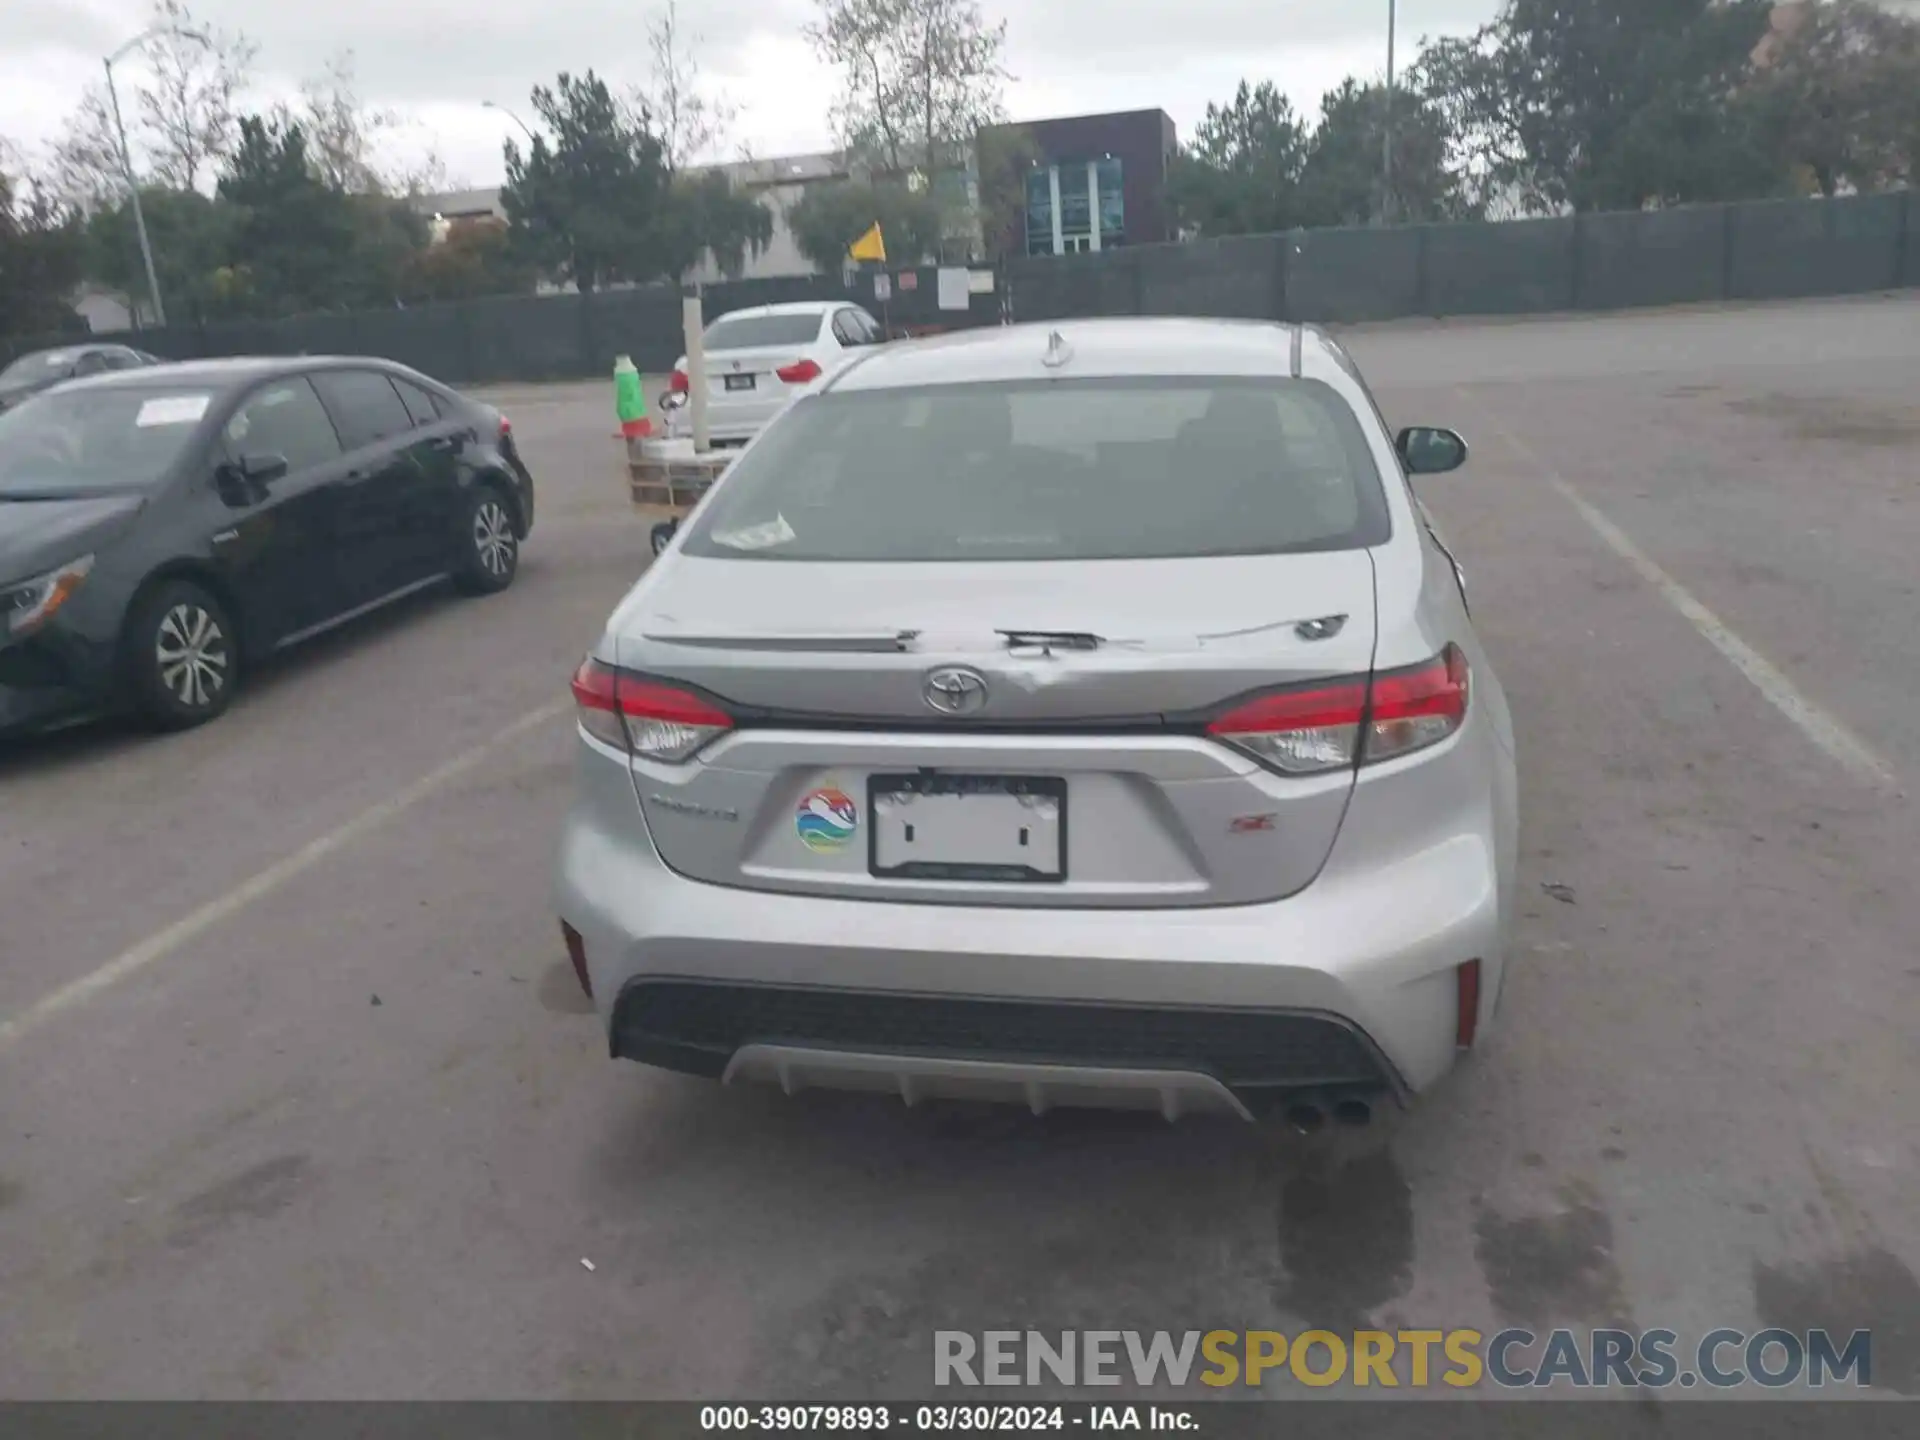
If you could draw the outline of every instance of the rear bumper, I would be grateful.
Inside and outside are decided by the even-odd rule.
[[[1288,1011],[977,998],[757,984],[690,982],[639,976],[628,982],[613,1003],[609,1028],[612,1055],[711,1078],[772,1080],[790,1091],[810,1084],[894,1091],[910,1103],[921,1094],[971,1094],[1026,1103],[1036,1110],[1097,1100],[1145,1105],[1173,1117],[1194,1110],[1258,1111],[1277,1098],[1305,1091],[1344,1095],[1401,1094],[1399,1077],[1363,1034],[1338,1017]]]
[[[555,878],[558,915],[582,934],[593,991],[614,1054],[717,1077],[780,1074],[744,1051],[756,1046],[808,1052],[787,1076],[838,1087],[878,1082],[911,1098],[922,1073],[954,1061],[1062,1069],[1092,1084],[1100,1072],[1153,1070],[1215,1082],[1235,1094],[1297,1088],[1383,1089],[1404,1096],[1428,1089],[1455,1064],[1459,965],[1481,961],[1479,1034],[1487,1034],[1501,990],[1511,873],[1510,797],[1467,793],[1425,827],[1409,826],[1400,805],[1370,805],[1364,777],[1321,877],[1297,896],[1265,905],[1159,910],[1048,910],[907,904],[746,891],[690,880],[667,869],[646,836],[628,778],[583,742],[579,793],[562,833]],[[1434,784],[1448,785],[1469,767],[1436,766]],[[925,1094],[951,1090],[952,1075],[930,1074]]]

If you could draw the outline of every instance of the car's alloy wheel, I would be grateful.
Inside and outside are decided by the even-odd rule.
[[[240,624],[217,595],[190,577],[163,579],[143,589],[129,612],[121,637],[122,696],[129,711],[154,729],[180,730],[207,722],[225,711],[242,679],[243,660]]]
[[[500,502],[488,496],[476,506],[473,515],[473,539],[480,566],[495,581],[503,583],[511,577],[515,565],[517,542],[511,518]]]
[[[211,711],[223,700],[233,668],[230,639],[219,619],[207,609],[192,600],[181,600],[168,609],[159,624],[154,645],[154,659],[160,684],[183,710],[191,712]]]

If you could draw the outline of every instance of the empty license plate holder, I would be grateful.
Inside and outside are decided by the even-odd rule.
[[[876,879],[1058,884],[1067,880],[1067,784],[1059,777],[923,773],[872,775],[868,781],[869,871]]]

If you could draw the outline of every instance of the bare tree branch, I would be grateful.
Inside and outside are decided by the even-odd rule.
[[[156,0],[152,13],[154,25],[166,27],[145,47],[152,78],[137,89],[137,111],[152,174],[160,182],[174,189],[198,189],[202,180],[210,180],[219,161],[230,151],[236,137],[239,100],[247,86],[257,47],[246,36],[201,26],[182,0]],[[204,45],[180,32],[195,29],[209,42]]]
[[[739,111],[726,97],[702,93],[696,52],[702,37],[682,29],[676,0],[669,0],[647,30],[653,70],[649,84],[636,89],[632,100],[646,112],[661,143],[669,170],[676,172],[724,147]]]

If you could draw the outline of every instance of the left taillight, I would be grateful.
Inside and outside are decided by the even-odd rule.
[[[1466,716],[1469,694],[1468,664],[1460,647],[1450,644],[1439,656],[1423,664],[1374,676],[1348,678],[1266,694],[1241,704],[1209,723],[1208,734],[1248,752],[1284,774],[1311,775],[1392,759],[1432,746],[1454,734]]]
[[[819,364],[810,358],[804,358],[789,365],[776,369],[776,375],[785,384],[802,384],[809,383],[819,378],[823,372]]]
[[[607,745],[642,758],[673,763],[687,760],[718,736],[733,727],[732,717],[715,705],[683,689],[623,672],[590,657],[578,668],[571,683],[580,727],[589,735]]]

